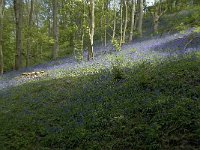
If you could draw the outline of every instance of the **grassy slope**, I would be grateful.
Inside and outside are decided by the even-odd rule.
[[[194,149],[200,146],[200,61],[199,53],[198,55],[171,61],[165,63],[153,64],[146,63],[137,65],[132,68],[123,68],[119,66],[115,67],[112,73],[106,72],[88,76],[68,77],[60,79],[35,83],[30,83],[0,93],[0,147],[3,149]],[[125,75],[122,73],[126,71]]]

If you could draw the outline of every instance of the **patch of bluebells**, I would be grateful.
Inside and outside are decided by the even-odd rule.
[[[148,62],[159,61],[166,61],[170,57],[176,57],[179,55],[188,54],[192,52],[200,50],[200,36],[190,43],[187,48],[183,51],[185,44],[188,40],[194,29],[191,29],[183,33],[179,33],[168,35],[161,37],[154,37],[150,39],[146,40],[141,40],[122,46],[122,50],[119,52],[114,51],[110,45],[106,47],[100,46],[94,48],[95,52],[95,59],[92,61],[86,61],[87,55],[84,51],[84,60],[79,63],[72,57],[65,58],[43,64],[28,68],[24,68],[19,71],[13,71],[6,74],[1,77],[0,82],[0,90],[15,86],[20,85],[27,82],[34,82],[40,80],[40,78],[36,79],[19,78],[22,72],[29,72],[45,70],[48,74],[48,79],[61,78],[67,76],[79,76],[91,74],[95,74],[103,70],[110,70],[112,67],[112,62],[118,57],[123,56],[125,60],[123,60],[125,64],[130,64],[135,62],[150,61]],[[133,48],[135,50],[133,53]]]
[[[183,36],[176,39],[168,42],[164,44],[156,46],[153,50],[163,52],[169,52],[173,53],[174,52],[185,53],[185,51],[189,51],[199,48],[200,44],[200,35],[199,35],[196,37],[191,41],[190,41],[192,37],[189,35],[187,36]]]

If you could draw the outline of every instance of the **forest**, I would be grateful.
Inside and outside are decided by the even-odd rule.
[[[158,150],[165,149],[179,149],[188,150],[199,149],[200,145],[200,0],[41,0],[0,0],[0,149],[5,150],[37,150],[100,149],[104,150],[111,149],[121,150],[142,149]]]

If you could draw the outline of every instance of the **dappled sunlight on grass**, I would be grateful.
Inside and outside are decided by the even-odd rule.
[[[68,72],[63,72],[56,78],[51,78],[30,83],[15,87],[9,90],[0,92],[0,142],[0,147],[19,149],[31,149],[31,147],[38,149],[78,149],[169,149],[178,148],[194,149],[198,147],[200,139],[199,135],[200,125],[200,106],[199,96],[200,82],[200,53],[196,53],[180,58],[172,58],[167,61],[150,61],[135,63],[126,63],[123,57],[112,58],[111,69],[91,67],[84,69],[77,70],[68,74]]]

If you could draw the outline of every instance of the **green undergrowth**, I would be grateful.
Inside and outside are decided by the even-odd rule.
[[[164,33],[168,32],[168,33],[180,31],[184,31],[191,28],[195,27],[195,28],[200,26],[200,16],[198,15],[200,12],[200,7],[198,6],[193,6],[191,7],[185,8],[184,10],[180,11],[175,11],[174,14],[166,14],[161,17],[159,27],[159,31],[161,35]],[[147,20],[148,24],[149,24],[149,19],[148,22]]]
[[[120,64],[114,65],[111,71],[102,71],[92,75],[66,77],[49,81],[41,81],[37,83],[29,83],[13,88],[9,90],[0,92],[0,146],[2,150],[13,149],[27,150],[36,149],[46,150],[85,149],[104,149],[117,149],[121,150],[126,149],[199,149],[200,143],[200,58],[198,53],[193,55],[178,59],[160,63],[141,63],[130,68],[120,66]]]

